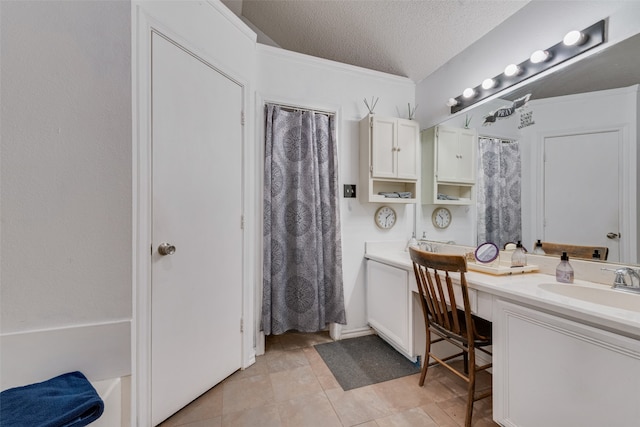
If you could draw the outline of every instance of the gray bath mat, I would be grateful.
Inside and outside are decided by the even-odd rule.
[[[316,349],[340,385],[345,391],[414,374],[420,372],[420,368],[399,353],[392,347],[376,335],[368,335],[366,336],[315,345]]]

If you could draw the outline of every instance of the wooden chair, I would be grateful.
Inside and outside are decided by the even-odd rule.
[[[554,255],[561,256],[562,252],[566,252],[570,259],[573,258],[592,260],[595,250],[598,250],[600,255],[600,260],[606,260],[608,256],[608,247],[594,246],[584,246],[546,242],[542,242],[542,248],[547,255]]]
[[[418,385],[423,386],[429,365],[441,364],[468,383],[468,394],[465,421],[465,426],[470,427],[474,402],[491,395],[491,389],[476,395],[476,373],[491,368],[491,363],[479,367],[476,363],[476,349],[490,355],[492,353],[483,347],[492,345],[492,323],[475,316],[471,311],[465,274],[467,267],[464,256],[431,253],[412,248],[409,249],[421,298],[420,299],[425,321],[426,339],[425,357]],[[441,341],[447,341],[459,348],[460,352],[445,358],[439,358],[432,353],[431,345]],[[459,273],[462,293],[462,301],[456,301],[451,273]],[[464,369],[463,372],[446,362],[463,355]],[[431,359],[436,360],[430,364]]]

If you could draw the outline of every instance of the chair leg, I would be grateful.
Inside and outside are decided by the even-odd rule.
[[[419,386],[423,387],[427,372],[429,366],[431,341],[431,335],[429,329],[427,325],[426,332],[426,338],[425,353],[422,370],[421,371],[421,375],[419,381]]]
[[[465,420],[465,427],[471,427],[472,421],[473,406],[475,397],[475,385],[476,379],[475,354],[470,353],[468,356],[465,352],[465,363],[467,360],[467,355],[470,362],[470,367],[469,372],[465,372],[468,374],[468,391],[466,411]],[[470,351],[473,352],[473,349]]]
[[[466,408],[465,423],[465,427],[471,427],[472,423],[472,418],[474,399],[473,401],[475,390],[475,379],[471,380],[470,378],[468,389],[467,405]]]

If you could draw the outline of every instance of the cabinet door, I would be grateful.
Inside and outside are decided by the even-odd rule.
[[[397,125],[396,119],[390,118],[372,117],[371,138],[372,173],[372,177],[381,178],[393,178],[397,177],[395,150],[396,145]]]
[[[419,125],[414,121],[398,119],[397,132],[397,146],[396,150],[397,162],[397,177],[407,179],[417,179],[419,170],[418,161]]]
[[[458,169],[459,165],[458,156],[458,129],[439,126],[436,130],[436,176],[438,181],[450,181],[454,182],[458,180]]]
[[[461,129],[459,133],[458,144],[458,164],[457,181],[462,182],[474,182],[475,178],[477,145],[477,134],[475,129]]]
[[[410,313],[409,306],[409,276],[407,271],[374,261],[367,261],[367,318],[369,325],[377,331],[380,336],[408,357],[412,357],[412,325],[409,318]]]
[[[493,319],[494,337],[493,354],[494,420],[505,426],[572,426],[591,427],[614,426],[637,426],[640,418],[640,406],[634,403],[640,395],[640,342],[635,340],[504,301],[499,301],[495,304]]]
[[[474,183],[476,166],[477,134],[475,129],[465,129],[451,128],[439,126],[436,131],[436,153],[437,181],[451,182]]]

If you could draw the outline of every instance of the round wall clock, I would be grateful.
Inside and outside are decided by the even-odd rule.
[[[391,229],[395,225],[397,217],[396,216],[396,212],[390,207],[386,206],[382,206],[376,210],[374,218],[376,224],[379,228],[384,229]]]
[[[443,207],[439,207],[433,210],[432,219],[433,224],[436,228],[443,229],[447,228],[450,225],[452,218],[451,212],[447,208]]]

